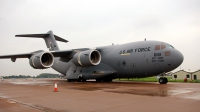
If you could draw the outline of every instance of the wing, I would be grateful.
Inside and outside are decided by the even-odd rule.
[[[51,52],[54,56],[55,57],[68,57],[72,52],[73,54],[74,50],[61,50],[59,51],[51,51]]]
[[[0,59],[11,59],[12,62],[15,62],[17,58],[31,58],[31,55],[32,57],[35,53],[36,54],[40,52],[45,52],[42,50],[38,50],[40,51],[37,51],[29,53],[16,54],[8,55],[2,55],[1,54]],[[51,51],[50,54],[51,52],[54,56],[55,57],[63,57],[64,58],[69,56],[74,50],[64,50],[60,51]]]
[[[54,57],[60,57],[60,61],[62,61],[66,62],[73,58],[73,55],[78,52],[88,50],[91,48],[83,48],[79,49],[76,49],[66,50],[52,51],[48,51],[54,55]],[[2,55],[1,54],[0,59],[11,59],[11,61],[15,62],[17,58],[31,58],[32,55],[33,57],[33,55],[41,52],[45,52],[42,50],[38,50],[40,51],[36,51],[28,53],[18,54],[6,55]]]
[[[11,61],[15,62],[17,58],[30,58],[32,54],[30,53],[25,53],[23,54],[18,54],[8,55],[4,55],[0,56],[0,59],[9,59],[10,57]]]
[[[84,50],[89,50],[89,48],[82,48],[78,49],[66,50],[55,51],[51,51],[51,52],[54,56],[55,57],[60,57],[60,59],[58,60],[65,62],[66,62],[70,61],[77,52],[86,51]]]
[[[0,59],[11,58],[29,58],[31,55],[31,53],[26,53],[22,54],[18,54],[8,55],[4,55],[0,56]]]

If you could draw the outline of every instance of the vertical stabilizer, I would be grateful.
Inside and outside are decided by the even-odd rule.
[[[44,39],[46,44],[50,51],[60,50],[59,49],[59,48],[56,41],[52,31],[50,31],[46,33],[50,35],[46,36],[44,36],[46,37],[42,39]]]
[[[43,38],[45,41],[47,48],[49,48],[50,51],[54,51],[59,50],[59,48],[56,41],[57,39],[57,41],[68,42],[68,41],[62,38],[55,35],[54,35],[52,31],[50,31],[45,34],[28,34],[16,35],[16,37],[26,37],[39,38]]]

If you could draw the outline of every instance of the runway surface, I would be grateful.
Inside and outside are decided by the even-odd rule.
[[[131,112],[135,111],[144,112],[188,112],[200,112],[200,83],[170,83],[162,85],[158,84],[158,82],[153,83],[141,82],[119,82],[115,81],[110,83],[98,83],[93,81],[85,82],[67,82],[66,80],[56,79],[39,79],[35,80],[31,79],[26,80],[24,79],[18,79],[14,80],[8,79],[9,80],[0,81],[0,112],[65,112]],[[57,82],[59,92],[53,92],[55,82]]]

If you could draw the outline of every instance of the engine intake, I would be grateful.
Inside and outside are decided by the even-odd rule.
[[[73,57],[73,61],[76,65],[87,66],[91,66],[98,65],[100,63],[101,59],[101,55],[99,51],[95,50],[88,50],[80,52],[79,52],[74,55]]]
[[[42,52],[38,53],[34,55],[30,58],[29,62],[32,67],[36,69],[44,69],[48,68],[52,66],[54,62],[54,57],[51,53],[47,52]]]

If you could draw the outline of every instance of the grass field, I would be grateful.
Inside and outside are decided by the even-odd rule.
[[[158,82],[158,79],[155,77],[147,77],[145,78],[131,78],[127,79],[129,78],[124,78],[116,79],[114,80],[121,81],[128,81],[141,82]],[[168,82],[184,82],[184,80],[172,80],[171,76],[167,76],[166,78],[168,79]],[[194,80],[190,83],[200,83],[200,81],[196,82],[198,81]],[[187,81],[190,82],[190,80]]]

